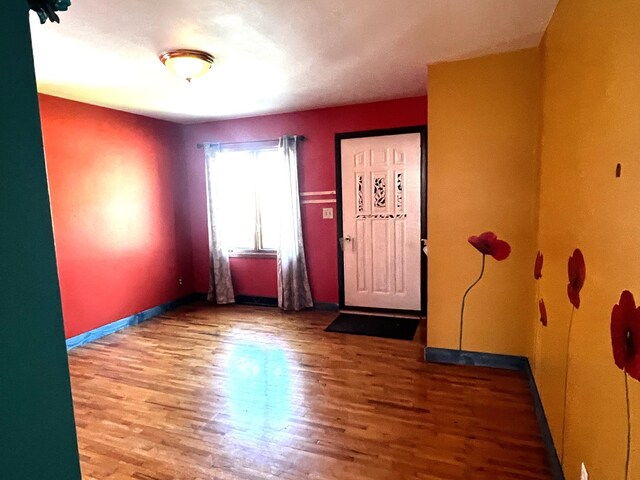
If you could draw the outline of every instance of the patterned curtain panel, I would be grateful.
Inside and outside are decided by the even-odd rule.
[[[217,195],[221,190],[218,186],[219,182],[224,182],[223,176],[215,174],[219,167],[219,161],[216,161],[219,150],[219,145],[205,145],[208,211],[209,241],[210,267],[210,279],[207,300],[221,304],[235,303],[229,262],[228,249],[225,247],[219,221],[220,215],[219,209],[224,208],[224,201]]]
[[[295,136],[285,136],[280,139],[279,148],[282,155],[283,168],[282,173],[283,177],[280,201],[281,205],[280,228],[280,243],[278,251],[277,266],[278,300],[280,308],[284,310],[300,310],[313,306],[306,265],[301,224],[299,189],[298,182],[297,151],[297,142]]]

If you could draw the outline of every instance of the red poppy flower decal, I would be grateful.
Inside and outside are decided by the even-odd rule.
[[[506,259],[510,255],[511,249],[510,245],[505,241],[498,239],[495,233],[491,232],[485,232],[478,236],[472,236],[468,238],[469,243],[484,255],[489,255],[499,261]]]
[[[611,318],[611,333],[613,352],[615,364],[621,369],[626,372],[633,378],[640,381],[640,309],[636,308],[635,300],[631,292],[626,290],[621,293],[619,303],[613,307]]]
[[[575,249],[572,256],[569,258],[568,265],[568,272],[569,282],[567,286],[567,294],[572,305],[577,309],[580,307],[580,298],[579,294],[584,284],[586,271],[584,258],[580,249]]]
[[[545,328],[547,325],[547,313],[545,304],[543,299],[539,299],[539,303],[540,321]]]
[[[505,241],[498,239],[495,233],[491,232],[485,232],[478,236],[472,236],[468,238],[469,243],[477,249],[482,255],[482,264],[479,277],[471,284],[463,294],[461,306],[459,341],[459,350],[462,352],[464,313],[466,297],[482,278],[485,270],[486,259],[486,255],[490,255],[495,259],[499,261],[506,259],[509,255],[511,251],[510,245]]]
[[[538,251],[535,262],[534,271],[534,277],[537,281],[538,280],[542,277],[542,272],[541,274],[543,263],[543,256],[540,251]]]

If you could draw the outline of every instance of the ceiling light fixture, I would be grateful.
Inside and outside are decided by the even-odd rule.
[[[172,72],[176,75],[187,80],[189,83],[194,78],[204,75],[209,71],[215,59],[212,55],[202,51],[185,49],[167,51],[161,54],[159,58],[164,65]]]

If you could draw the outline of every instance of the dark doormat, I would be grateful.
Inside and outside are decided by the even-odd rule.
[[[402,340],[413,340],[417,328],[420,320],[414,319],[358,314],[341,313],[324,331],[331,332],[380,337]]]

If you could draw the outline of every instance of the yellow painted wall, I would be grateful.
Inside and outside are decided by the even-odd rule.
[[[499,263],[488,256],[485,276],[469,295],[465,309],[464,349],[505,354],[530,355],[533,344],[533,326],[530,320],[536,311],[533,266],[536,250],[538,173],[537,155],[540,94],[540,57],[538,48],[516,52],[429,66],[428,220],[429,255],[428,268],[428,347],[457,348],[461,300],[464,290],[478,277],[482,255],[467,242],[468,236],[491,230],[512,245],[512,255]]]
[[[640,2],[636,0],[561,0],[548,28],[543,45],[543,125],[541,157],[540,246],[545,258],[541,287],[549,315],[549,327],[539,332],[536,354],[536,378],[557,447],[561,450],[566,341],[571,306],[566,297],[567,259],[575,247],[580,247],[585,257],[587,277],[581,297],[581,306],[575,317],[570,355],[565,461],[566,479],[579,478],[580,462],[585,461],[591,478],[601,480],[620,480],[624,478],[624,461],[626,445],[626,414],[623,373],[614,366],[609,329],[611,310],[623,289],[630,289],[640,301]],[[633,380],[631,387],[634,443],[630,479],[640,479],[640,385]],[[622,163],[622,178],[615,178],[616,163]]]

